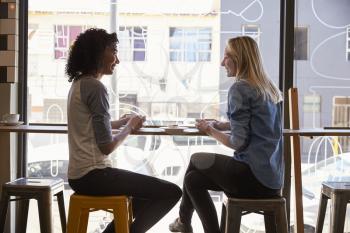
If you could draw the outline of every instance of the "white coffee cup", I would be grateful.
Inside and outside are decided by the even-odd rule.
[[[18,114],[13,114],[9,113],[7,114],[6,114],[2,116],[2,120],[9,123],[15,123],[19,121],[19,119],[20,115]]]

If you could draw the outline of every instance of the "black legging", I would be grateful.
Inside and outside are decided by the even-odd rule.
[[[182,193],[180,188],[174,184],[160,179],[135,173],[128,171],[115,168],[106,168],[104,169],[97,169],[93,170],[81,178],[69,181],[71,188],[78,194],[98,196],[107,195],[126,195],[132,197],[132,203],[134,220],[131,226],[130,233],[144,233],[160,220],[169,210],[171,210],[180,198]],[[114,225],[112,221],[103,232],[114,233]]]
[[[270,197],[278,195],[280,190],[271,189],[264,186],[255,178],[248,165],[244,163],[235,160],[231,157],[219,154],[205,153],[197,153],[192,155],[190,162],[185,175],[182,199],[179,213],[181,221],[186,224],[191,224],[191,218],[195,209],[202,223],[205,233],[218,233],[220,232],[218,220],[214,204],[209,194],[208,190],[219,191],[224,191],[227,196],[234,197],[256,198],[259,197]]]

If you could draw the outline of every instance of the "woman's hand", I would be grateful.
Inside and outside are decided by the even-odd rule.
[[[115,135],[113,135],[113,139],[112,142],[105,144],[99,145],[99,149],[103,154],[107,155],[114,151],[125,139],[132,132],[136,131],[141,128],[144,121],[145,121],[145,116],[135,115],[126,116],[124,115],[117,121],[113,121],[111,125],[115,127],[121,124],[124,120],[126,121],[127,119],[126,125],[123,129],[119,130],[121,131]]]
[[[119,120],[120,120],[124,123],[122,124],[125,124],[129,121],[132,116],[137,115],[135,114],[125,114],[121,116]]]
[[[117,120],[111,121],[112,130],[113,129],[118,129],[123,126],[127,124],[127,123],[130,119],[131,117],[135,115],[136,114],[125,114]]]
[[[210,135],[210,128],[214,128],[214,123],[216,122],[212,121],[208,121],[203,119],[197,120],[197,123],[195,124],[196,128],[205,133],[209,135]]]
[[[144,121],[146,120],[146,117],[145,116],[137,115],[131,115],[129,119],[126,125],[126,126],[131,128],[132,132],[139,130],[142,126]]]

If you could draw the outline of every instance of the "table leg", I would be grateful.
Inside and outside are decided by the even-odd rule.
[[[300,137],[299,135],[297,136],[292,136],[291,138],[292,158],[294,169],[294,178],[295,200],[295,223],[294,232],[300,233],[304,233],[303,209],[302,194],[302,181],[301,166],[301,162],[300,141]]]

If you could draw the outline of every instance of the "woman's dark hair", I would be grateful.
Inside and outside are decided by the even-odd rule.
[[[66,66],[66,73],[68,76],[68,82],[79,79],[83,75],[93,75],[97,73],[103,64],[102,64],[104,52],[107,46],[112,46],[116,47],[118,40],[116,33],[107,33],[105,29],[91,28],[84,32],[79,35],[70,49],[68,58]]]

